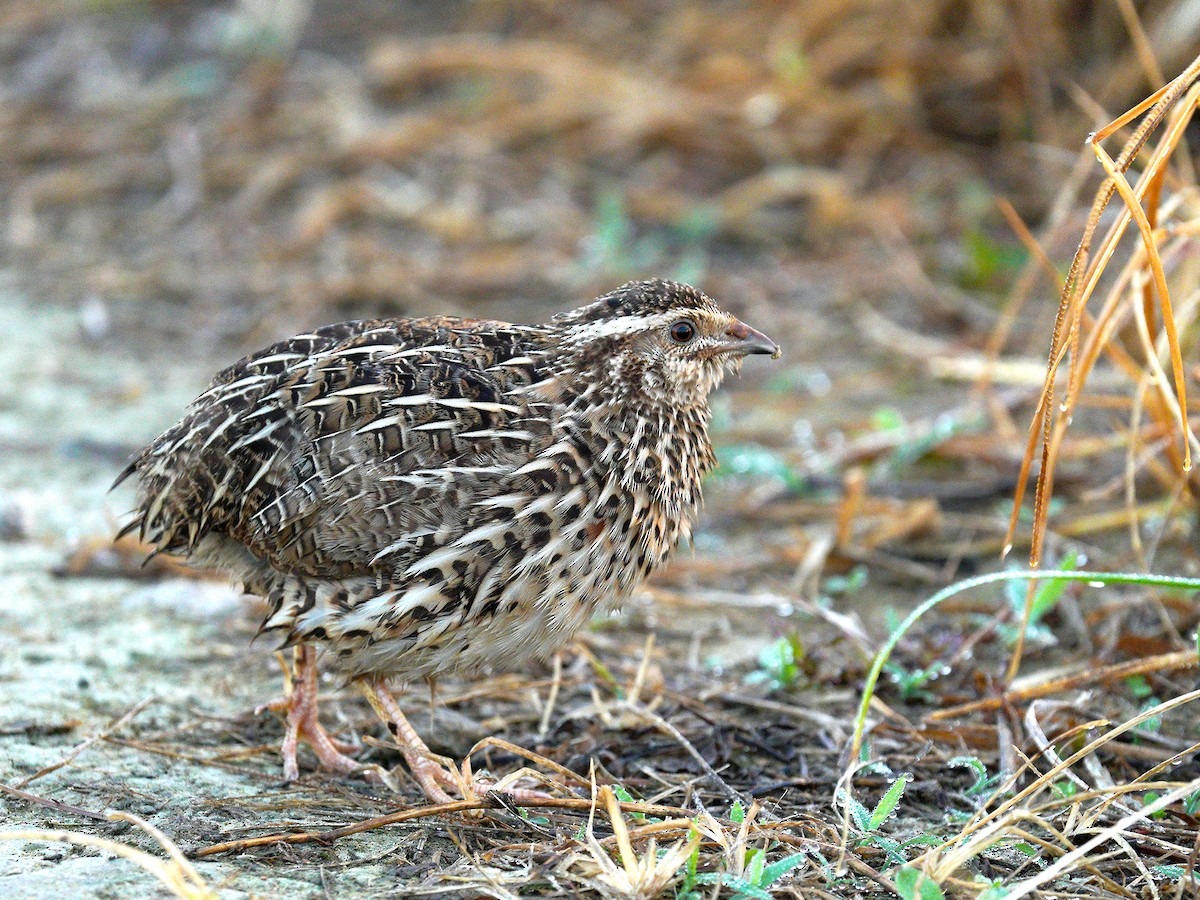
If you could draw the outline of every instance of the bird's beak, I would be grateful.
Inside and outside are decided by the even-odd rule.
[[[718,349],[723,353],[732,353],[740,355],[757,354],[768,354],[773,358],[778,358],[781,354],[781,348],[772,340],[762,333],[738,320],[734,320],[725,333],[726,340],[721,342]]]

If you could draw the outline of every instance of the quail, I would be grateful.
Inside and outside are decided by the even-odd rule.
[[[778,345],[687,284],[655,279],[632,282],[540,326],[448,317],[378,319],[329,325],[267,347],[219,373],[178,422],[136,455],[118,480],[137,476],[136,515],[122,533],[136,532],[155,549],[223,570],[268,603],[261,631],[277,633],[295,653],[295,668],[286,698],[273,705],[287,715],[282,752],[286,779],[298,778],[297,744],[308,742],[323,768],[342,774],[363,769],[317,720],[316,656],[359,686],[387,727],[424,795],[438,803],[465,791],[461,778],[434,759],[389,692],[389,683],[509,667],[552,655],[594,617],[614,609],[692,533],[701,502],[701,479],[716,463],[709,437],[709,395],[748,354],[780,355]]]

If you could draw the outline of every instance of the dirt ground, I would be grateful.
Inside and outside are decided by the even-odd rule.
[[[56,763],[90,734],[105,734],[66,766],[26,784],[31,792],[78,808],[131,811],[160,828],[186,851],[264,830],[328,828],[396,807],[388,790],[312,774],[295,786],[281,786],[276,746],[282,731],[276,717],[252,709],[279,692],[279,672],[268,646],[250,646],[253,604],[224,582],[138,572],[137,559],[119,561],[105,544],[131,495],[108,490],[129,451],[172,422],[218,362],[174,347],[132,355],[122,339],[92,333],[78,311],[39,304],[10,291],[0,309],[2,479],[0,489],[6,535],[0,546],[0,660],[0,780],[13,785]],[[651,681],[682,695],[666,715],[688,731],[704,725],[687,714],[688,691],[743,690],[739,683],[763,647],[794,626],[834,641],[837,631],[790,607],[788,588],[756,578],[746,563],[786,554],[793,541],[771,529],[728,528],[744,492],[764,489],[752,481],[713,485],[705,528],[660,585],[638,595],[620,618],[598,625],[585,643],[622,684],[631,678],[647,635],[656,635]],[[417,823],[351,837],[329,847],[312,845],[198,863],[200,873],[225,896],[381,896],[452,892],[457,879],[493,878],[514,886],[534,877],[507,854],[503,867],[454,858],[482,825],[433,826]],[[440,692],[453,703],[424,731],[435,748],[459,757],[480,737],[497,733],[587,772],[584,753],[623,768],[637,763],[620,745],[631,737],[655,743],[654,729],[619,716],[606,724],[583,695],[594,674],[582,656],[567,654],[568,687],[540,738],[536,731],[548,694],[546,671],[481,685],[449,683]],[[122,897],[160,896],[161,888],[130,864],[56,843],[0,843],[0,876],[5,897],[87,896]],[[769,740],[795,756],[775,774],[801,774],[815,753],[822,769],[835,765],[854,691],[847,687],[810,692],[794,722]],[[326,683],[333,697],[324,715],[360,734],[375,731],[362,699]],[[1,797],[5,825],[45,828],[76,824],[76,818]],[[771,374],[764,366],[733,386],[724,403],[734,422],[754,419],[754,405],[746,402]],[[97,833],[152,850],[153,843],[126,824],[100,826]],[[428,723],[428,708],[419,694],[407,700],[416,722]],[[882,608],[893,595],[880,584],[867,603]],[[732,546],[744,551],[734,572],[724,573]],[[820,360],[804,353],[803,368],[819,372]],[[709,728],[709,739],[724,743],[731,737]],[[513,759],[501,754],[497,769],[512,769]],[[764,696],[748,687],[747,704]]]
[[[593,624],[552,668],[441,683],[433,706],[421,686],[401,701],[434,750],[457,759],[493,735],[659,811],[626,810],[638,852],[679,846],[703,824],[697,872],[676,860],[668,895],[760,897],[745,886],[712,887],[756,859],[790,865],[768,895],[892,897],[904,865],[987,808],[1002,777],[1024,785],[1106,722],[1122,722],[1194,689],[1193,595],[1132,588],[1063,588],[1030,635],[1020,681],[1003,683],[1021,601],[993,586],[945,603],[902,641],[879,690],[852,802],[838,793],[865,674],[880,643],[920,601],[959,578],[996,570],[1053,321],[1055,286],[1014,235],[1013,222],[1029,222],[1053,266],[1075,247],[1098,168],[1074,152],[1096,121],[1142,97],[1145,78],[1117,7],[1051,2],[996,16],[997,5],[899,0],[727,4],[131,3],[0,3],[0,606],[0,830],[60,829],[164,854],[142,829],[103,814],[128,811],[163,831],[221,897],[622,896],[605,865],[626,861],[610,818],[575,807],[422,816],[331,839],[325,833],[423,804],[363,700],[333,679],[323,682],[325,723],[363,746],[362,760],[396,769],[398,791],[316,773],[305,750],[299,784],[281,784],[278,717],[254,709],[280,692],[280,668],[267,642],[251,643],[261,610],[233,586],[111,542],[132,495],[109,487],[131,453],[173,422],[214,372],[244,353],[314,325],[361,316],[443,313],[538,321],[638,276],[690,278],[785,348],[781,361],[752,360],[713,402],[720,469],[705,484],[705,518],[691,546],[613,617]],[[1046,558],[1106,570],[1199,571],[1194,510],[1159,418],[1127,457],[1128,368],[1098,368],[1059,469]],[[1047,802],[943,879],[947,896],[976,896],[1041,869],[1035,846],[1058,854],[1126,810],[1079,787],[1128,785],[1149,769],[1182,783],[1197,775],[1193,721],[1176,712],[1091,755],[1039,797]],[[164,886],[112,852],[55,841],[0,840],[0,897],[160,897]],[[1141,852],[1084,867],[1088,896],[1127,897],[1190,884],[1197,795],[1131,841]],[[1164,65],[1178,65],[1190,21],[1169,0],[1139,5]],[[527,761],[495,745],[474,753],[473,765],[503,776]],[[902,776],[910,776],[897,810],[871,817]],[[207,852],[213,846],[272,834],[293,840]],[[1014,694],[1043,676],[1062,677],[1055,691]],[[1170,278],[1191,272],[1186,251],[1171,259]]]
[[[128,452],[174,420],[217,365],[215,360],[162,351],[133,356],[103,336],[89,338],[78,314],[68,309],[40,307],[10,292],[0,311],[4,381],[0,444],[4,447],[2,493],[7,539],[0,546],[0,570],[3,574],[0,778],[10,785],[58,761],[78,742],[136,707],[138,713],[107,737],[136,743],[135,747],[101,740],[62,769],[30,784],[39,793],[84,809],[126,810],[148,819],[189,850],[264,828],[342,825],[347,805],[366,814],[391,808],[389,792],[312,776],[296,787],[280,787],[277,760],[269,750],[282,735],[272,715],[254,716],[253,708],[279,691],[279,672],[267,646],[249,647],[254,625],[247,602],[224,582],[154,576],[133,580],[104,573],[63,576],[72,553],[107,539],[129,493],[107,493]],[[199,869],[209,882],[235,896],[389,895],[431,885],[427,874],[436,869],[435,884],[452,886],[457,873],[437,865],[455,847],[426,825],[357,836],[330,848],[309,848],[271,860],[202,862]],[[159,896],[162,889],[130,865],[57,844],[0,842],[5,896]],[[599,633],[595,649],[602,656],[618,634],[636,639],[653,629],[674,648],[656,653],[657,665],[670,669],[689,665],[679,652],[694,635],[693,660],[717,653],[729,665],[753,656],[772,633],[771,615],[731,640],[716,631],[719,617],[699,611],[684,627],[662,627],[651,599],[643,594],[625,618]],[[481,722],[478,704],[427,732],[436,747],[459,755],[482,735],[528,728],[545,699],[545,684]],[[53,827],[71,819],[1,798],[7,825]],[[326,705],[326,716],[372,731],[366,706],[354,697]],[[152,846],[127,826],[105,826],[100,833]],[[696,553],[691,565],[717,564],[711,554]],[[450,697],[472,686],[448,685],[442,689]],[[416,721],[424,721],[425,705],[416,698]],[[92,563],[103,568],[103,552]]]

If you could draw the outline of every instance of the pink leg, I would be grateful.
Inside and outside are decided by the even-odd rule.
[[[380,678],[365,678],[356,682],[398,746],[415,780],[429,800],[438,804],[453,802],[454,797],[444,789],[449,789],[467,799],[492,790],[492,783],[480,778],[467,785],[465,778],[450,767],[449,761],[432,753],[408,721],[395,699]],[[504,788],[499,791],[515,803],[530,803],[549,796],[541,792],[511,788]]]
[[[302,741],[308,743],[317,757],[322,768],[341,774],[350,774],[360,771],[364,766],[345,754],[356,749],[353,745],[336,740],[321,725],[318,716],[318,698],[316,652],[310,645],[295,648],[293,673],[285,673],[286,697],[257,707],[256,714],[268,709],[286,714],[286,729],[281,751],[283,758],[285,782],[296,781],[299,776],[297,757],[298,744]]]

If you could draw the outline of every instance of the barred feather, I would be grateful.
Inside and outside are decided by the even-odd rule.
[[[551,654],[594,615],[616,606],[690,534],[700,503],[700,481],[715,462],[708,438],[708,394],[745,352],[769,352],[770,341],[739,352],[729,350],[748,330],[694,288],[669,282],[635,282],[540,327],[454,318],[373,320],[332,325],[270,346],[219,373],[180,421],[137,455],[123,475],[137,474],[139,502],[131,528],[158,549],[226,570],[270,601],[263,630],[283,633],[286,644],[322,643],[349,676],[373,673],[420,677],[455,669],[473,670]],[[675,346],[667,330],[681,317],[696,326],[698,337],[686,347]]]

